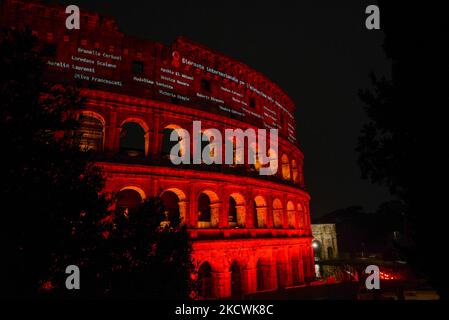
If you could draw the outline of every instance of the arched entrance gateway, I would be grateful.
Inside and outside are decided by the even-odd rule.
[[[142,157],[147,154],[146,133],[144,128],[138,123],[134,121],[130,121],[123,124],[121,128],[120,137],[120,153],[129,157]]]
[[[103,151],[104,141],[104,124],[105,122],[103,118],[97,114],[92,112],[83,112],[79,118],[80,125],[78,129],[79,136],[80,142],[80,149],[83,151],[90,151],[99,152]]]
[[[219,199],[216,193],[209,190],[205,190],[200,193],[198,197],[197,203],[197,207],[198,217],[197,215],[198,223],[198,228],[214,228],[218,227],[220,211],[219,212],[220,206]]]
[[[117,194],[116,199],[116,212],[123,214],[128,215],[137,209],[138,209],[145,197],[143,193],[139,188],[128,187],[123,189]]]
[[[259,228],[266,228],[267,226],[267,205],[264,198],[261,196],[256,196],[253,203],[253,207],[254,213],[253,211],[254,223],[254,227]]]
[[[202,263],[198,271],[199,293],[199,297],[203,299],[207,299],[212,298],[212,270],[210,264],[207,262],[203,262],[205,263]]]
[[[229,198],[228,215],[228,223],[230,227],[245,227],[246,223],[246,215],[245,202],[244,198],[241,194],[237,193],[232,193]]]
[[[289,201],[287,204],[287,210],[288,222],[288,226],[291,230],[292,229],[296,228],[296,214],[295,207],[292,201]]]
[[[171,226],[175,227],[179,225],[180,223],[184,223],[186,218],[186,213],[187,207],[186,196],[182,190],[175,188],[171,188],[173,189],[168,189],[162,192],[161,197],[164,207],[165,211],[166,219],[170,224]]]
[[[284,222],[283,215],[283,208],[282,203],[279,199],[275,199],[273,202],[273,213],[274,227],[277,228],[283,228],[283,220]]]

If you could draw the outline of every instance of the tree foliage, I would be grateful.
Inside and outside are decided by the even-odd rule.
[[[112,196],[102,193],[105,179],[101,168],[96,165],[91,153],[80,150],[77,115],[82,109],[83,101],[76,87],[68,85],[46,83],[43,78],[44,65],[43,60],[45,47],[32,35],[30,30],[15,30],[7,29],[0,32],[0,143],[3,152],[0,185],[2,211],[0,228],[2,251],[1,273],[4,277],[1,290],[11,298],[61,297],[100,298],[108,297],[175,298],[188,298],[190,291],[192,266],[190,258],[190,244],[184,227],[160,227],[163,209],[160,199],[150,199],[131,215],[125,216],[110,210]],[[81,270],[81,290],[68,292],[65,287],[65,267],[76,264]]]

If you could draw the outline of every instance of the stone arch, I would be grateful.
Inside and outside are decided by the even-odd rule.
[[[290,168],[289,158],[288,158],[287,154],[283,154],[281,160],[282,178],[285,180],[289,180],[291,179]]]
[[[240,263],[236,260],[234,260],[229,268],[231,285],[230,284],[231,292],[231,297],[235,298],[239,298],[241,296],[242,292],[242,267]]]
[[[297,161],[294,159],[293,159],[291,164],[292,170],[292,179],[294,183],[298,183],[299,178],[298,177],[299,172],[298,169]]]
[[[99,152],[103,151],[105,142],[105,121],[103,117],[99,114],[95,112],[91,111],[82,111],[79,115],[79,119],[80,127],[78,128],[78,132],[80,136],[80,140],[79,142],[81,150],[86,151],[90,150]]]
[[[253,207],[254,227],[259,228],[266,228],[267,226],[267,213],[268,211],[267,204],[263,196],[256,196],[253,201]]]
[[[119,192],[126,190],[133,190],[137,192],[138,192],[142,199],[142,201],[146,200],[146,194],[141,187],[135,186],[125,186],[120,189]]]
[[[305,228],[305,215],[303,207],[301,203],[299,202],[298,201],[297,208],[299,220],[298,223],[299,224],[299,228]]]
[[[136,117],[127,117],[126,119],[121,122],[120,127],[122,127],[127,123],[131,122],[136,123],[141,126],[145,133],[148,133],[149,131],[149,127],[147,123],[143,119]]]
[[[283,228],[283,206],[281,200],[277,199],[276,198],[273,202],[273,217],[274,227],[277,228]]]
[[[119,152],[126,155],[130,157],[140,157],[148,155],[149,145],[149,131],[148,127],[145,122],[137,118],[128,118],[122,122],[121,126],[119,146]]]
[[[258,291],[263,291],[271,289],[271,263],[270,259],[260,257],[262,258],[257,259],[256,268],[257,292]]]
[[[288,223],[288,227],[292,229],[296,228],[296,212],[295,207],[292,201],[289,201],[287,204],[287,211]]]
[[[181,143],[181,147],[179,151],[179,156],[182,156],[189,146],[188,144],[187,137],[183,137],[179,132],[178,135],[178,141],[170,141],[170,137],[172,132],[176,130],[179,130],[184,129],[180,126],[175,124],[167,124],[162,130],[162,137],[161,146],[162,154],[163,156],[168,158],[172,149],[176,144]]]
[[[200,299],[207,299],[212,298],[212,288],[213,290],[212,281],[212,269],[210,264],[206,261],[200,265],[200,266],[198,270],[198,276],[199,290],[198,295]]]
[[[122,188],[116,195],[116,200],[115,204],[116,212],[127,215],[138,208],[145,199],[145,194],[143,190],[137,187],[131,186]]]
[[[187,207],[188,209],[187,199],[185,193],[181,190],[177,188],[170,188],[163,191],[160,196],[164,204],[168,221],[175,224],[180,223],[185,223],[187,216]],[[176,221],[178,217],[180,221]]]
[[[219,197],[215,192],[208,189],[206,189],[198,193],[197,201],[198,223],[198,228],[213,228],[218,227],[219,223],[220,207]]]
[[[245,198],[239,193],[232,193],[229,198],[228,217],[229,226],[235,226],[244,227],[246,224],[246,205]]]

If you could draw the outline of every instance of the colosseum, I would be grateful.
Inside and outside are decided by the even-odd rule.
[[[116,210],[132,209],[149,197],[162,197],[168,215],[179,215],[188,229],[193,245],[193,257],[197,263],[198,276],[201,281],[200,297],[205,298],[241,297],[248,294],[307,284],[314,276],[314,263],[309,205],[310,196],[305,190],[303,170],[304,156],[299,148],[296,136],[295,104],[282,89],[259,72],[236,60],[182,37],[169,45],[124,35],[118,28],[114,19],[81,9],[81,30],[69,30],[65,28],[66,15],[64,7],[39,1],[4,0],[1,6],[1,24],[15,27],[28,25],[36,36],[46,44],[46,75],[49,81],[78,84],[86,103],[80,118],[82,122],[83,146],[97,153],[97,161],[104,169],[107,176],[106,192],[117,193]],[[260,164],[200,165],[173,165],[168,157],[173,144],[170,138],[172,131],[181,128],[191,130],[193,121],[201,120],[203,129],[214,128],[223,132],[227,129],[279,129],[279,148],[275,157],[279,169],[273,177],[259,175]],[[245,158],[258,147],[254,144],[245,148]],[[235,155],[239,154],[234,146]]]

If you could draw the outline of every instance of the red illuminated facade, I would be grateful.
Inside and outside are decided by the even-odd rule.
[[[193,244],[193,255],[198,264],[198,275],[202,284],[199,296],[206,298],[223,298],[305,284],[314,277],[314,263],[309,206],[310,195],[304,190],[303,155],[296,141],[295,107],[293,101],[275,84],[258,72],[239,62],[184,38],[179,38],[171,45],[129,37],[119,31],[113,19],[82,11],[80,30],[66,30],[65,25],[65,8],[33,1],[3,0],[1,17],[2,25],[15,26],[29,25],[35,34],[46,43],[48,50],[46,75],[51,82],[77,83],[86,102],[81,118],[84,148],[95,150],[107,176],[106,192],[118,193],[116,209],[129,209],[150,197],[160,196],[164,202],[168,215],[179,214],[182,222],[188,226]],[[170,132],[177,128],[191,129],[194,120],[201,120],[203,129],[216,128],[223,132],[229,128],[279,128],[278,173],[274,176],[262,176],[258,174],[259,165],[173,165],[168,158]]]

